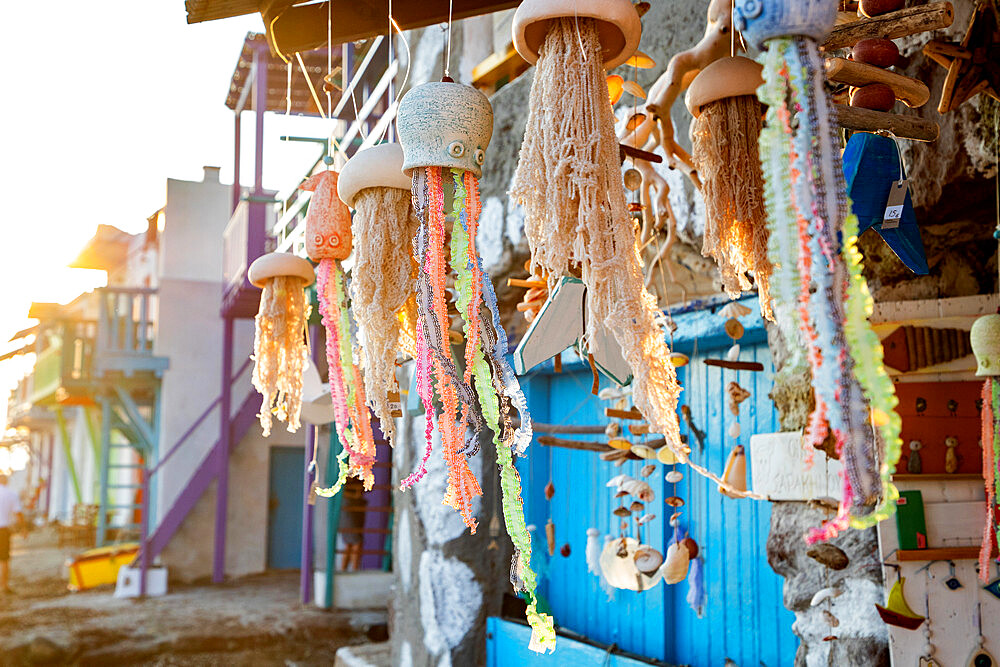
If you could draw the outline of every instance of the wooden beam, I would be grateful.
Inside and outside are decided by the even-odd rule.
[[[829,80],[854,86],[862,86],[874,83],[881,83],[889,86],[893,91],[895,97],[911,108],[921,107],[929,100],[930,92],[928,86],[920,80],[898,74],[889,70],[843,58],[830,58],[825,61],[826,76]]]
[[[837,104],[835,108],[839,125],[850,130],[874,132],[880,130],[886,130],[892,132],[896,137],[926,142],[935,141],[939,135],[939,127],[935,122],[917,117],[882,112]]]
[[[954,19],[954,11],[951,2],[938,2],[907,8],[870,18],[866,18],[834,27],[821,47],[827,51],[852,46],[862,39],[877,38],[893,39],[907,36],[922,32],[945,28],[951,25]]]
[[[968,547],[946,547],[910,550],[897,550],[895,554],[898,561],[902,562],[923,561],[977,559],[979,555],[980,547],[976,546]]]
[[[285,55],[323,47],[327,42],[327,18],[329,10],[335,18],[332,28],[332,41],[334,45],[361,40],[388,33],[388,17],[385,5],[358,0],[330,0],[313,4],[288,7],[274,17],[265,16],[265,26],[270,25],[273,31],[272,42]],[[449,0],[396,0],[393,5],[393,16],[402,30],[410,30],[448,21]],[[464,0],[460,3],[454,3],[453,20],[459,20],[518,6],[520,0]]]

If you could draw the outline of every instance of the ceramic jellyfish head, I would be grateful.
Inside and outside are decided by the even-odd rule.
[[[767,41],[773,38],[791,36],[804,36],[821,43],[835,23],[838,4],[829,0],[735,0],[733,18],[736,29],[755,47],[762,49]]]
[[[324,259],[344,260],[350,255],[352,248],[351,215],[348,208],[337,195],[338,177],[337,172],[324,170],[308,178],[300,185],[300,189],[313,192],[306,218],[306,250],[310,259],[317,262]]]
[[[517,7],[512,24],[512,41],[518,53],[532,65],[537,61],[552,20],[562,18],[589,18],[595,21],[605,67],[609,71],[632,57],[639,44],[642,30],[638,13],[630,0],[525,0]]]
[[[477,177],[481,176],[486,150],[491,140],[493,129],[493,110],[487,97],[476,88],[453,82],[429,82],[415,87],[405,94],[400,104],[397,119],[397,128],[404,155],[402,170],[409,177],[414,169],[435,166],[467,170]]]
[[[971,345],[977,361],[977,376],[1000,376],[1000,314],[991,314],[979,318],[973,323],[970,333]]]

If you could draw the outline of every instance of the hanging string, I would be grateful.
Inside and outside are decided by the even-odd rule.
[[[731,0],[730,13],[730,26],[731,40],[730,57],[735,57],[735,43],[736,29],[733,23],[732,18],[735,12],[735,0]]]
[[[320,115],[323,119],[327,119],[328,117],[325,111],[308,72],[306,68],[300,53],[296,52],[295,57],[304,76],[315,105]]]
[[[446,58],[444,70],[444,75],[447,79],[450,74],[451,41],[453,24],[452,20],[453,6],[453,0],[449,0],[449,13],[447,33],[447,41]]]
[[[327,2],[327,6],[328,10],[327,15],[327,76],[332,75],[332,2]],[[332,84],[324,87],[327,99],[327,117],[332,117],[332,96],[330,88]],[[328,142],[327,152],[330,156],[330,145]]]

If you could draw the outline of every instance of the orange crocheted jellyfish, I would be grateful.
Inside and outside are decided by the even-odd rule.
[[[352,249],[351,220],[350,211],[337,194],[338,174],[330,169],[309,177],[299,188],[313,191],[306,219],[306,249],[310,258],[317,263],[317,292],[322,322],[326,330],[326,351],[329,370],[329,382],[337,432],[347,457],[347,465],[342,457],[337,483],[329,489],[318,490],[317,494],[329,497],[338,492],[348,475],[352,475],[363,481],[366,490],[370,490],[374,482],[373,468],[376,452],[370,413],[367,406],[361,370],[355,362],[344,276],[340,261],[348,257]]]

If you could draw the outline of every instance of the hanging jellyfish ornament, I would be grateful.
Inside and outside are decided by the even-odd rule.
[[[982,388],[981,443],[983,450],[983,465],[982,469],[985,485],[987,510],[979,559],[979,575],[983,583],[989,583],[991,570],[989,564],[1000,534],[1000,439],[1000,382],[997,378],[1000,374],[1000,314],[993,313],[979,318],[973,323],[970,334],[971,343],[977,362],[977,375],[986,377]]]
[[[350,255],[352,248],[351,220],[350,211],[339,199],[337,193],[338,173],[331,170],[324,170],[310,177],[300,185],[301,189],[313,192],[305,222],[306,251],[310,259],[317,263],[317,293],[322,321],[326,331],[326,353],[329,371],[329,383],[337,433],[344,448],[339,463],[338,479],[330,489],[317,489],[317,495],[329,497],[337,493],[350,474],[363,482],[365,490],[370,490],[374,482],[373,466],[376,453],[373,432],[360,368],[355,364],[344,272],[339,262]]]
[[[446,79],[413,87],[401,100],[397,121],[398,133],[404,154],[403,171],[412,178],[412,195],[419,226],[413,245],[419,269],[417,280],[417,336],[416,383],[427,417],[425,454],[417,470],[403,482],[404,489],[422,478],[431,449],[435,392],[443,409],[437,420],[449,479],[444,502],[459,511],[472,532],[477,527],[470,502],[482,491],[466,460],[477,452],[478,433],[483,423],[492,431],[499,469],[505,525],[514,546],[511,580],[515,590],[525,592],[528,621],[532,628],[532,650],[555,650],[553,617],[538,612],[535,594],[536,578],[530,567],[531,539],[525,523],[521,498],[521,483],[512,457],[523,454],[532,437],[526,401],[507,358],[508,342],[500,321],[495,291],[475,246],[481,206],[478,180],[493,131],[493,110],[487,98],[476,89]],[[463,328],[464,371],[460,371],[451,355],[449,304],[445,288],[449,266],[455,274],[456,304]],[[515,428],[511,417],[516,409],[521,423]]]
[[[531,266],[549,277],[551,284],[578,270],[587,289],[584,341],[592,354],[598,346],[598,335],[605,326],[611,332],[633,374],[633,400],[654,431],[664,434],[668,445],[682,462],[688,460],[681,443],[676,409],[680,388],[665,339],[664,318],[644,284],[634,222],[629,216],[620,167],[620,150],[606,84],[607,71],[625,62],[637,49],[642,29],[635,6],[628,0],[526,0],[517,8],[513,23],[513,42],[520,55],[537,66],[529,98],[528,120],[510,195],[525,211],[525,232],[531,251]]]
[[[262,289],[259,310],[255,318],[253,386],[262,396],[261,410],[258,415],[264,437],[269,436],[274,416],[287,423],[287,431],[295,433],[300,425],[303,375],[308,361],[308,350],[305,339],[307,311],[304,289],[316,281],[313,267],[307,260],[288,253],[269,253],[258,258],[249,266],[248,277],[251,284]]]
[[[395,373],[397,355],[400,348],[415,357],[415,339],[410,330],[416,320],[408,305],[415,307],[415,286],[416,266],[411,249],[418,225],[411,203],[411,179],[402,174],[403,154],[400,144],[382,144],[358,152],[346,163],[336,184],[340,200],[355,211],[351,225],[355,260],[351,273],[351,308],[362,345],[360,349],[360,360],[365,382],[365,394],[390,444],[394,444],[396,435],[393,412],[398,410],[399,391]]]
[[[692,82],[685,97],[686,106],[694,118],[691,129],[692,143],[692,159],[702,182],[701,192],[705,202],[705,227],[702,254],[712,258],[718,266],[724,290],[733,299],[753,287],[749,274],[753,275],[758,290],[761,313],[766,319],[773,320],[769,290],[771,263],[768,257],[768,235],[758,144],[764,111],[755,91],[762,83],[761,66],[748,57],[722,57],[701,70]]]
[[[862,272],[857,247],[858,219],[849,210],[832,105],[825,90],[824,62],[818,47],[835,21],[837,3],[830,0],[736,0],[734,21],[744,37],[761,50],[764,83],[757,95],[768,108],[760,142],[769,230],[769,256],[774,267],[770,290],[776,312],[794,315],[807,348],[816,402],[806,433],[807,447],[819,445],[831,431],[845,468],[843,500],[836,516],[805,536],[810,543],[834,537],[848,527],[867,528],[892,515],[899,494],[890,481],[901,452],[900,425],[892,383],[883,366],[883,349],[868,320],[873,304]]]

